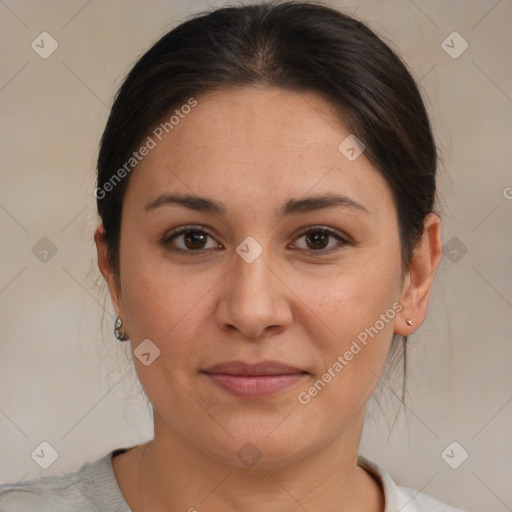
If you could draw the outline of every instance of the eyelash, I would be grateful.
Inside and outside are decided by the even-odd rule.
[[[188,233],[192,233],[206,235],[214,239],[213,235],[208,231],[203,228],[198,226],[191,225],[189,226],[185,226],[176,231],[169,233],[162,238],[162,242],[166,248],[193,256],[199,256],[204,254],[208,249],[188,250],[173,246],[171,242],[173,239]],[[330,254],[339,250],[349,243],[348,241],[333,230],[320,226],[313,226],[302,232],[296,237],[295,241],[307,234],[316,233],[320,233],[337,239],[342,245],[338,244],[328,249],[312,250],[304,249],[300,249],[310,255],[319,256],[321,257]]]

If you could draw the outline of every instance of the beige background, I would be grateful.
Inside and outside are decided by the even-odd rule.
[[[1,0],[0,5],[0,131],[1,164],[0,225],[2,238],[0,276],[1,347],[0,374],[0,482],[67,472],[113,448],[135,444],[153,436],[150,417],[124,345],[117,343],[112,334],[112,310],[96,270],[92,234],[95,226],[94,169],[97,147],[114,93],[125,73],[149,44],[188,15],[208,7],[206,2],[160,0],[72,1]],[[511,162],[512,74],[510,25],[512,1],[339,0],[330,3],[356,15],[389,41],[405,60],[427,96],[443,161],[440,171],[444,242],[449,244],[436,280],[427,321],[410,340],[407,420],[402,414],[389,434],[398,403],[391,392],[386,414],[372,413],[375,418],[366,428],[360,452],[387,468],[399,484],[420,490],[467,511],[512,511],[512,343],[512,295],[510,222],[512,218]],[[57,450],[60,456],[48,470],[41,469],[29,455],[44,440]],[[455,440],[470,454],[458,470],[447,466],[440,453]],[[42,31],[48,31],[60,46],[48,59],[42,59],[30,46]],[[461,56],[454,60],[440,47],[443,40],[455,30],[470,44]],[[50,238],[58,252],[44,263],[31,250],[42,237]],[[467,247],[467,253],[454,262],[453,236]]]

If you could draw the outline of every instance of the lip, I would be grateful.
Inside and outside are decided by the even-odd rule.
[[[224,390],[239,397],[252,399],[268,397],[291,387],[303,380],[308,373],[298,368],[275,361],[263,361],[255,363],[248,363],[241,361],[230,361],[214,365],[202,371],[212,382]]]
[[[222,374],[238,376],[257,376],[288,375],[302,373],[307,373],[299,368],[275,361],[268,360],[254,363],[249,363],[242,361],[230,361],[216,364],[203,371],[212,374]]]

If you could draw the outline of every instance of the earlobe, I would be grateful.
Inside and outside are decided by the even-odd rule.
[[[410,336],[423,322],[426,316],[429,298],[432,288],[436,271],[442,257],[441,224],[440,218],[433,212],[426,216],[424,231],[420,242],[415,249],[408,273],[404,282],[400,302],[403,308],[395,324],[395,333],[404,336]]]

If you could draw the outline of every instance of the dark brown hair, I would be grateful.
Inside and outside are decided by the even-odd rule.
[[[179,25],[161,38],[139,59],[127,76],[117,94],[102,138],[98,160],[97,207],[105,230],[110,264],[115,273],[119,275],[120,228],[123,198],[130,175],[106,188],[116,173],[130,158],[153,127],[177,107],[214,89],[240,88],[249,85],[261,85],[299,92],[307,91],[319,94],[331,104],[346,127],[364,143],[366,156],[386,180],[392,193],[398,216],[403,274],[407,271],[415,248],[423,234],[425,217],[435,208],[437,153],[427,113],[416,83],[396,53],[365,25],[354,18],[321,4],[291,1],[287,2],[227,7],[200,14]],[[398,343],[395,335],[393,346]]]

